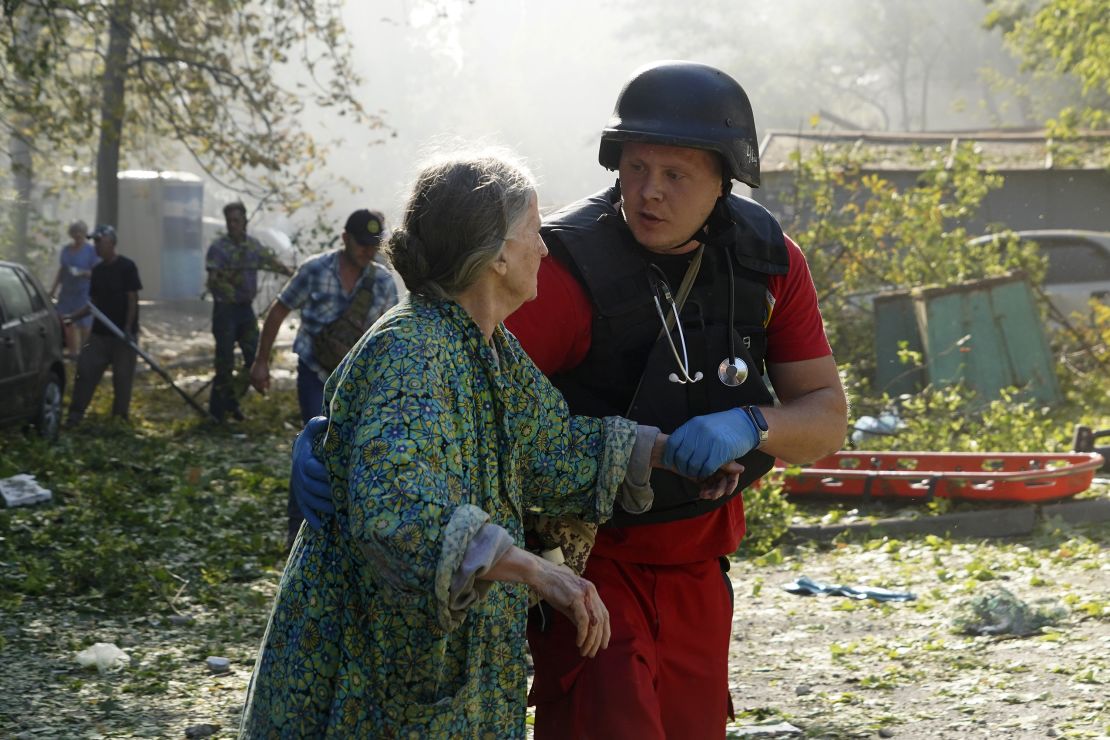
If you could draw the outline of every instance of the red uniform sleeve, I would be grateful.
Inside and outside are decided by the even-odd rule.
[[[549,376],[572,369],[582,362],[590,347],[593,312],[591,303],[584,290],[570,270],[549,255],[542,260],[538,275],[538,298],[525,304],[505,320],[505,325],[517,338],[525,351],[545,375]]]
[[[788,273],[783,276],[772,276],[768,282],[768,301],[771,311],[767,328],[767,362],[772,363],[783,363],[813,359],[833,354],[825,333],[813,280],[803,253],[790,238],[786,237],[789,260]]]

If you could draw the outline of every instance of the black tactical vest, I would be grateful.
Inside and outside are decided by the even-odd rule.
[[[636,242],[614,203],[620,198],[616,187],[573,204],[545,220],[541,233],[552,254],[575,272],[594,306],[591,346],[581,365],[551,379],[564,395],[572,413],[593,416],[619,415],[672,432],[691,417],[748,404],[769,405],[773,399],[763,380],[766,350],[767,276],[787,273],[789,260],[782,231],[774,217],[756,202],[733,195],[727,199],[729,225],[707,241],[699,274],[680,313],[692,374],[702,371],[703,380],[685,385],[672,382],[667,377],[678,369],[655,305],[650,273],[652,254]],[[730,497],[705,502],[697,498],[697,486],[676,474],[654,469],[651,480],[656,499],[650,512],[631,516],[618,507],[607,526],[631,526],[690,518],[722,506]],[[736,354],[750,367],[747,380],[737,388],[724,385],[718,378],[718,367],[730,354],[729,332],[733,335]],[[773,458],[755,450],[739,460],[746,467],[735,494],[765,474],[773,466]],[[735,321],[729,326],[729,295],[734,303]],[[734,287],[730,289],[729,268],[730,251]],[[677,330],[670,335],[681,351]],[[671,292],[676,295],[680,286],[672,281]]]

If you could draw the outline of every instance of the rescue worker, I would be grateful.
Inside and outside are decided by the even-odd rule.
[[[682,475],[703,479],[728,459],[738,459],[746,468],[733,495],[710,501],[697,498],[696,486],[665,470],[652,471],[653,509],[635,519],[619,514],[597,531],[584,571],[611,613],[612,637],[609,648],[586,660],[575,651],[573,625],[542,605],[530,617],[529,640],[536,672],[529,700],[536,705],[535,738],[721,738],[732,709],[727,677],[733,603],[727,561],[745,534],[742,489],[766,474],[776,457],[791,463],[806,463],[840,448],[847,430],[847,402],[819,312],[815,288],[803,254],[768,211],[754,201],[731,194],[732,180],[759,186],[758,144],[750,102],[740,85],[724,72],[703,64],[665,60],[637,70],[620,93],[600,143],[599,163],[619,173],[616,186],[575,203],[547,219],[541,232],[551,254],[539,270],[538,299],[524,305],[505,322],[527,352],[564,395],[573,414],[622,415],[670,433],[663,462]],[[557,545],[585,553],[592,532],[579,526],[539,532],[541,550]],[[303,478],[315,461],[294,459],[294,475]]]

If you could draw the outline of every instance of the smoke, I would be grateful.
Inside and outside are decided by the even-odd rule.
[[[664,58],[687,58],[716,65],[735,75],[750,95],[761,136],[768,128],[857,123],[867,128],[988,127],[998,122],[982,102],[984,86],[976,68],[985,60],[1006,63],[999,40],[979,27],[984,10],[980,0],[944,0],[923,4],[909,0],[843,0],[833,4],[802,0],[702,0],[694,6],[662,0],[562,0],[545,4],[528,0],[395,0],[381,3],[347,2],[343,16],[354,44],[355,66],[364,79],[362,104],[385,115],[392,132],[346,130],[340,118],[313,123],[344,140],[327,160],[328,171],[356,183],[357,193],[334,187],[331,220],[338,224],[350,209],[377,206],[395,220],[422,152],[442,137],[495,142],[516,149],[539,175],[541,203],[548,208],[565,204],[613,182],[597,162],[598,135],[628,74],[643,63]]]

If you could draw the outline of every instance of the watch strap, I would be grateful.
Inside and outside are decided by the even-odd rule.
[[[767,440],[769,435],[769,428],[767,422],[760,409],[756,406],[749,405],[741,407],[751,420],[756,428],[759,438],[759,444],[757,448]]]

